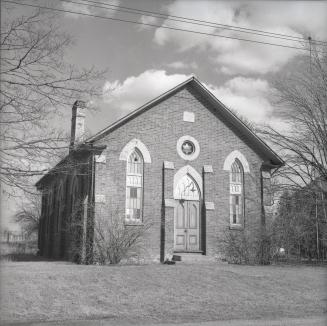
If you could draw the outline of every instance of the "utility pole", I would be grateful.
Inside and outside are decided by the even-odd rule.
[[[316,192],[315,197],[315,209],[316,225],[316,240],[317,254],[317,258],[318,262],[320,260],[319,243],[319,231],[318,214],[318,196]]]
[[[311,62],[312,52],[312,42],[311,44],[312,39],[310,35],[308,38],[309,44],[310,58],[310,73],[312,73],[312,66]]]
[[[319,241],[319,230],[318,211],[318,194],[316,189],[315,194],[315,210],[316,228],[316,242],[317,258],[318,262],[320,260]],[[310,67],[311,81],[312,79],[312,55],[312,42],[311,44],[312,39],[310,35],[308,38],[309,43],[310,57]],[[316,180],[316,172],[313,168],[313,173],[314,183]],[[314,144],[314,140],[313,141],[313,154],[311,155],[314,155],[314,151],[315,149]],[[313,134],[313,139],[314,139],[314,135]]]

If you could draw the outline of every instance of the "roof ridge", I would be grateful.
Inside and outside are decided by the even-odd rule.
[[[84,143],[95,141],[99,139],[99,137],[101,137],[103,133],[105,133],[115,126],[132,116],[141,111],[145,108],[167,96],[168,96],[175,91],[184,86],[190,82],[194,80],[201,84],[197,78],[194,74],[192,74],[182,82],[170,89],[156,97],[148,101],[142,105],[133,110],[129,113],[120,118],[112,123],[108,126],[102,129],[95,134],[84,141]]]
[[[216,111],[219,111],[225,119],[230,119],[232,124],[238,131],[243,132],[250,142],[256,143],[259,153],[270,160],[271,162],[275,161],[276,166],[284,165],[284,162],[274,150],[273,150],[236,115],[226,106],[203,84],[200,81],[194,73],[191,76],[176,86],[142,105],[98,132],[84,141],[80,146],[91,144],[95,142],[103,137],[112,130],[131,119],[159,101],[172,94],[189,83],[193,81],[198,88],[198,91],[207,96],[212,102]],[[68,153],[57,165],[67,158],[69,155]],[[37,184],[43,179],[44,175],[37,183]],[[46,175],[55,168],[52,168]],[[220,106],[223,110],[218,110]]]

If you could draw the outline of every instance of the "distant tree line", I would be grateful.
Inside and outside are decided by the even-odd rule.
[[[293,192],[288,191],[284,191],[280,198],[277,216],[273,220],[271,228],[272,242],[276,248],[283,248],[285,251],[285,259],[290,260],[295,258],[299,261],[303,259],[308,260],[327,260],[327,230],[326,209],[327,205],[326,194],[317,190],[304,188]]]

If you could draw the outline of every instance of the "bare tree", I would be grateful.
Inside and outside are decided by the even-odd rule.
[[[39,196],[33,195],[27,195],[28,201],[22,203],[20,208],[14,216],[14,221],[18,223],[29,238],[33,234],[37,234],[38,232],[40,216],[41,216],[41,207],[40,200]]]
[[[270,143],[282,154],[286,162],[285,166],[278,171],[278,175],[281,177],[280,181],[288,188],[297,188],[310,185],[314,182],[317,189],[321,192],[326,194],[327,169],[327,58],[326,54],[321,54],[317,50],[313,50],[311,56],[303,58],[302,65],[298,66],[296,72],[279,80],[275,84],[274,96],[277,105],[281,108],[280,114],[288,128],[282,132],[270,126],[261,129],[260,132],[265,138]]]
[[[104,72],[100,72],[93,68],[87,69],[80,69],[67,61],[66,51],[72,46],[72,38],[60,30],[55,16],[41,11],[37,11],[25,16],[14,17],[16,13],[2,5],[1,26],[1,77],[0,132],[1,152],[0,180],[3,184],[19,187],[26,190],[26,179],[34,176],[43,174],[47,169],[50,161],[61,156],[63,151],[67,148],[67,137],[58,126],[60,120],[71,107],[76,99],[90,100],[101,92],[101,88],[96,82],[101,80]]]
[[[300,257],[303,251],[308,252],[313,250],[319,259],[319,248],[324,247],[323,243],[326,236],[327,208],[327,55],[316,49],[312,49],[310,56],[302,58],[301,65],[298,65],[294,71],[285,75],[276,82],[273,94],[276,106],[287,127],[282,131],[267,125],[260,129],[259,133],[283,156],[286,164],[276,172],[275,176],[278,180],[279,193],[284,194],[280,199],[280,207],[278,216],[273,225],[273,238],[274,244],[285,246],[286,254],[296,254]],[[296,199],[296,203],[290,204]],[[290,192],[287,196],[285,191]]]
[[[229,107],[227,108],[239,119],[240,119],[243,124],[249,129],[253,132],[256,133],[256,124],[252,121],[251,121],[246,117],[238,112],[236,109]]]
[[[317,203],[315,193],[301,189],[294,192],[289,192],[285,191],[281,196],[278,207],[278,213],[272,224],[271,231],[272,241],[276,249],[281,248],[285,249],[286,258],[289,259],[297,257],[299,261],[302,258],[311,258],[325,259],[326,245],[324,238],[324,234],[326,237],[326,226],[323,222],[323,212],[320,208],[319,213],[316,208],[322,206]],[[317,222],[319,222],[319,229],[317,229]]]

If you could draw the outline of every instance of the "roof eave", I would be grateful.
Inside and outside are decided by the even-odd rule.
[[[97,133],[89,138],[84,142],[88,143],[92,143],[100,139],[110,132],[114,129],[123,124],[150,107],[163,100],[167,97],[176,92],[187,84],[193,80],[197,79],[196,78],[195,76],[191,76],[191,77],[176,86],[150,101],[149,101],[140,107],[134,110],[128,114],[124,116],[107,127],[101,130]]]
[[[260,151],[264,152],[265,156],[272,161],[273,166],[274,165],[282,166],[286,164],[279,156],[276,152],[275,152],[261,139],[241,120],[229,109],[206,88],[198,79],[194,77],[193,79],[196,84],[204,94],[209,95],[212,100],[217,104],[222,107],[223,107],[227,115],[231,118],[231,122],[233,126],[248,134],[252,139],[258,146]],[[222,110],[221,113],[225,113]]]
[[[95,154],[101,154],[101,153],[106,147],[106,145],[96,146],[92,144],[88,144],[82,143],[75,148],[52,168],[38,180],[35,184],[35,186],[38,190],[42,188],[47,179],[51,178],[54,175],[59,171],[60,173],[61,168],[70,157],[75,155],[78,153],[87,152],[91,152]]]

